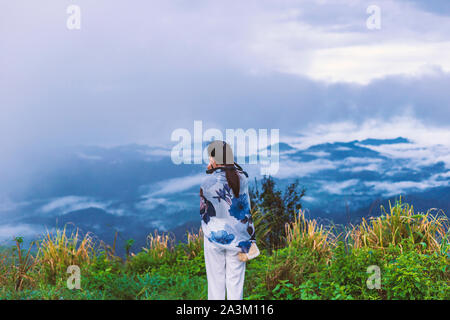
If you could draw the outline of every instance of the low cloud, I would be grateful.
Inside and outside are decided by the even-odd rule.
[[[348,168],[341,169],[341,171],[346,172],[346,171],[351,172],[355,172],[353,173],[364,171],[369,171],[380,172],[380,170],[381,170],[379,165],[373,163],[368,165],[362,166],[356,166]]]
[[[152,197],[159,195],[170,194],[181,192],[192,188],[196,186],[200,186],[200,185],[205,177],[205,174],[201,174],[193,175],[185,177],[175,178],[162,181],[157,183],[153,186],[149,186],[152,191],[148,195]]]
[[[5,225],[0,225],[0,242],[5,242],[9,240],[13,240],[16,237],[20,237],[29,238],[24,240],[30,240],[40,235],[45,232],[45,228],[41,226],[38,226],[26,224],[21,224],[13,225],[7,224]]]
[[[329,160],[320,159],[316,160],[304,162],[288,160],[281,161],[279,170],[275,177],[282,179],[286,178],[299,177],[304,177],[322,170],[331,169],[336,169],[338,165],[334,162]]]
[[[396,182],[390,181],[376,181],[364,182],[365,185],[372,188],[374,192],[383,194],[385,196],[392,196],[402,194],[406,192],[416,191],[420,191],[435,187],[450,186],[450,180],[437,180],[435,176],[430,178],[419,182],[415,181],[400,181]]]
[[[164,208],[164,214],[169,214],[178,212],[182,211],[188,207],[197,206],[197,203],[192,203],[190,204],[185,202],[179,201],[172,199],[157,197],[147,197],[145,200],[137,202],[134,207],[139,211],[150,211],[155,209],[160,206]]]
[[[84,160],[102,160],[102,157],[95,155],[89,155],[81,152],[77,152],[79,153],[76,153],[77,157]]]
[[[358,179],[352,179],[340,182],[324,181],[322,183],[322,189],[331,194],[334,194],[339,195],[344,193],[344,190],[352,187],[356,185],[359,181]]]
[[[326,157],[330,156],[330,153],[322,151],[310,151],[308,152],[304,152],[304,154],[310,155],[320,158]]]
[[[450,167],[450,129],[447,127],[428,127],[419,119],[407,116],[401,117],[394,117],[390,120],[380,120],[374,119],[365,121],[359,124],[351,121],[345,122],[338,122],[330,124],[316,126],[307,131],[300,137],[285,137],[285,141],[299,149],[305,149],[311,146],[318,144],[338,142],[348,142],[357,140],[361,141],[369,138],[376,139],[393,139],[399,137],[403,137],[408,139],[411,143],[386,144],[378,145],[361,145],[362,147],[370,149],[377,152],[382,156],[399,159],[408,159],[412,162],[418,165],[425,165],[443,161],[449,169]],[[351,161],[360,162],[362,158],[348,157],[345,161]],[[379,159],[371,159],[367,161],[382,161]]]
[[[57,215],[62,215],[71,212],[85,209],[90,208],[96,208],[104,210],[111,214],[114,214],[120,216],[125,214],[125,210],[120,208],[113,207],[113,201],[101,201],[91,197],[85,197],[75,196],[71,196],[66,196],[52,199],[46,204],[42,206],[38,209],[38,212]]]
[[[450,166],[450,135],[446,134],[443,134],[438,137],[429,137],[433,140],[425,141],[419,141],[418,143],[408,144],[398,144],[375,146],[365,146],[368,148],[378,152],[382,155],[397,159],[407,159],[411,163],[410,167],[417,168],[424,166],[431,165],[442,161],[448,169]],[[447,137],[449,140],[445,141],[446,145],[440,144],[436,138],[441,139]]]

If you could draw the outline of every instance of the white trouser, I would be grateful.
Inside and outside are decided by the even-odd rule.
[[[226,292],[228,300],[242,300],[243,296],[243,289],[246,263],[239,260],[237,251],[228,250],[218,247],[205,238],[204,241],[204,251],[208,285],[208,300],[225,300],[225,290]]]

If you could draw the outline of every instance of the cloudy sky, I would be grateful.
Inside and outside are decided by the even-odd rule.
[[[10,165],[29,161],[34,151],[62,145],[82,144],[115,145],[133,142],[153,144],[170,144],[170,133],[177,128],[193,129],[193,120],[204,120],[204,128],[278,128],[284,137],[336,126],[347,134],[366,128],[377,135],[377,122],[392,128],[402,121],[402,128],[412,134],[417,124],[423,132],[437,132],[436,136],[445,139],[450,119],[450,10],[448,1],[404,0],[390,1],[316,0],[193,1],[179,0],[162,1],[86,0],[2,1],[0,9],[0,146],[2,153],[0,168],[4,174],[11,172]],[[68,30],[67,25],[69,5],[78,5],[81,11],[81,30]],[[380,8],[380,29],[368,29],[366,23],[370,15],[367,10],[373,3]]]
[[[279,129],[282,139],[301,149],[324,142],[403,137],[410,139],[414,144],[374,147],[376,151],[393,158],[408,158],[407,166],[414,168],[442,161],[448,171],[450,164],[450,0],[244,0],[8,0],[0,3],[0,213],[28,204],[10,201],[6,192],[26,185],[32,174],[46,174],[50,168],[63,176],[48,160],[47,154],[65,146],[82,145],[110,146],[131,143],[172,146],[171,133],[178,128],[193,130],[194,120],[203,120],[203,129]],[[147,210],[167,202],[166,195],[189,189],[200,182],[201,174],[171,179],[154,185],[148,196],[140,205]],[[121,215],[121,211],[111,211],[110,204],[91,197],[76,195],[64,195],[43,205],[38,214],[46,214],[60,208],[63,212],[94,206]],[[413,187],[420,190],[440,184],[450,174],[446,171],[423,181],[375,182],[371,187],[388,195]],[[280,170],[279,177],[303,176],[322,169],[335,169],[338,165],[324,159],[304,163],[288,162]],[[331,195],[356,186],[359,180],[349,179],[342,182],[324,181],[324,187]],[[34,233],[35,229],[25,225],[0,226],[0,236]],[[80,29],[71,30],[67,28],[71,5],[80,9]],[[366,24],[372,13],[371,4],[380,9],[380,29],[369,29]],[[380,171],[380,162],[353,163],[350,169]],[[186,205],[173,202],[177,210]],[[79,155],[93,160],[93,155]]]

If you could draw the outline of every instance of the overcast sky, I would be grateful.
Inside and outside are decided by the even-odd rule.
[[[449,1],[406,0],[388,1],[318,0],[314,1],[274,0],[235,1],[177,0],[151,1],[97,0],[2,1],[0,8],[0,142],[3,161],[23,158],[25,150],[44,149],[50,146],[81,144],[113,145],[134,142],[154,144],[170,142],[170,133],[177,128],[193,129],[193,120],[204,120],[204,128],[279,128],[283,137],[333,122],[362,123],[369,121],[383,122],[398,116],[414,117],[426,128],[448,128],[450,117],[450,18]],[[68,5],[78,5],[81,10],[81,30],[69,30],[66,26]],[[376,4],[381,10],[381,29],[369,30],[366,25],[368,5]]]

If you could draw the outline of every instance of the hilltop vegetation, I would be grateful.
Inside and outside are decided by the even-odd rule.
[[[261,256],[248,263],[244,293],[246,299],[450,299],[449,235],[447,218],[443,215],[427,213],[418,215],[410,205],[397,202],[379,217],[349,227],[338,233],[336,228],[321,226],[316,221],[306,219],[302,210],[291,222],[286,223],[282,237],[283,241],[271,250],[263,249]],[[170,235],[154,233],[148,236],[148,245],[136,254],[129,254],[125,259],[115,256],[115,247],[96,242],[89,234],[80,238],[77,233],[67,234],[64,228],[53,234],[49,233],[41,240],[33,244],[37,250],[24,249],[22,238],[16,238],[15,246],[0,253],[0,299],[207,299],[207,285],[203,253],[203,237],[200,233],[189,233],[187,243],[176,243]],[[67,267],[71,265],[78,265],[81,271],[81,289],[68,290],[67,283],[68,276]],[[370,289],[366,282],[372,274],[367,273],[368,266],[379,266],[382,287]]]

